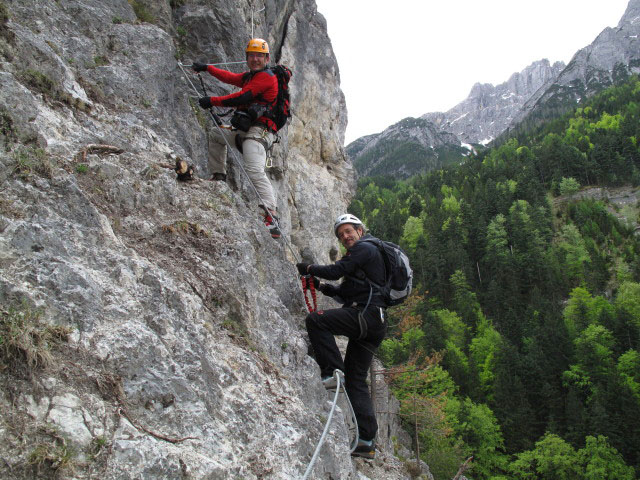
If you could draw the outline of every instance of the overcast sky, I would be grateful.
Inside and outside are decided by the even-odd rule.
[[[417,117],[429,112],[446,111],[465,99],[476,82],[499,85],[535,61],[546,58],[551,62],[562,61],[566,64],[577,50],[590,44],[605,27],[616,27],[625,10],[629,0],[436,0],[316,0],[318,10],[327,20],[328,31],[340,70],[341,86],[346,98],[348,117],[345,144],[365,135],[377,133],[407,116]]]

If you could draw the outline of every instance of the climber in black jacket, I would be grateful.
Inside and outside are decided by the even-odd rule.
[[[384,316],[385,302],[366,279],[379,285],[384,284],[385,276],[384,259],[375,244],[359,240],[372,236],[365,233],[364,225],[358,218],[350,214],[338,216],[334,226],[334,233],[348,252],[333,265],[321,265],[298,263],[297,267],[300,275],[310,275],[330,280],[344,279],[339,286],[323,283],[318,288],[324,294],[343,304],[342,308],[312,312],[306,318],[306,327],[316,360],[320,368],[323,383],[327,389],[335,389],[336,383],[333,373],[337,368],[345,373],[345,387],[357,419],[360,439],[352,455],[373,459],[375,455],[375,437],[378,427],[373,406],[366,381],[368,371],[372,361],[374,352],[383,339],[386,332],[386,325]],[[343,335],[349,338],[344,361],[336,344],[334,335]]]

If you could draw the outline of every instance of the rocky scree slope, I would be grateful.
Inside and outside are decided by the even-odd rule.
[[[176,59],[236,60],[250,34],[250,2],[161,2],[116,0],[0,1],[0,6],[0,331],[0,477],[5,478],[298,478],[304,472],[326,420],[328,398],[317,378],[317,367],[308,355],[302,323],[305,314],[290,250],[324,262],[337,255],[337,245],[330,235],[332,218],[347,205],[353,187],[352,169],[341,148],[346,120],[337,67],[326,33],[326,26],[312,0],[267,2],[267,8],[256,17],[257,32],[270,41],[277,60],[292,67],[293,117],[275,151],[275,168],[270,174],[277,190],[284,233],[291,242],[291,250],[271,238],[260,221],[255,199],[241,174],[232,166],[230,184],[200,180],[179,184],[169,166],[178,156],[195,165],[200,176],[206,177],[206,122],[177,66]],[[362,461],[352,461],[348,455],[347,428],[341,416],[334,423],[314,471],[314,478],[361,478]],[[393,420],[381,428],[381,456],[366,466],[368,478],[407,478],[404,468],[390,453],[390,437],[401,434]],[[214,95],[225,88],[209,83]]]

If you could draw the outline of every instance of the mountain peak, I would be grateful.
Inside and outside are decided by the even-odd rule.
[[[437,124],[441,130],[456,134],[464,143],[475,144],[485,144],[498,136],[510,123],[527,100],[537,91],[550,84],[565,67],[564,62],[555,62],[552,66],[548,59],[541,59],[532,63],[520,72],[513,73],[507,81],[496,86],[486,83],[477,83],[473,86],[469,95],[464,101],[444,113],[427,113],[421,117]]]
[[[640,24],[640,0],[630,0],[624,13],[617,26],[617,28],[622,28],[626,25],[635,25]]]

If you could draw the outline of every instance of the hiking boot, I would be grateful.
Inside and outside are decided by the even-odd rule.
[[[344,387],[344,374],[340,369],[336,369],[333,376],[327,376],[322,378],[322,382],[325,388],[329,391],[335,391],[337,387],[337,381],[336,377],[335,372],[339,372],[339,375],[341,379],[341,386]]]
[[[322,377],[322,382],[326,390],[331,391],[335,391],[337,387],[337,381],[335,377],[324,377],[323,379]]]
[[[352,453],[351,451],[351,456],[364,458],[369,459],[375,459],[375,440],[371,440],[367,441],[360,438],[356,447]]]
[[[210,180],[213,181],[219,181],[226,182],[227,177],[228,176],[224,173],[217,172],[213,174]]]
[[[281,234],[278,223],[278,218],[272,213],[270,214],[265,214],[264,219],[264,225],[268,228],[271,235],[274,239],[280,238]]]

